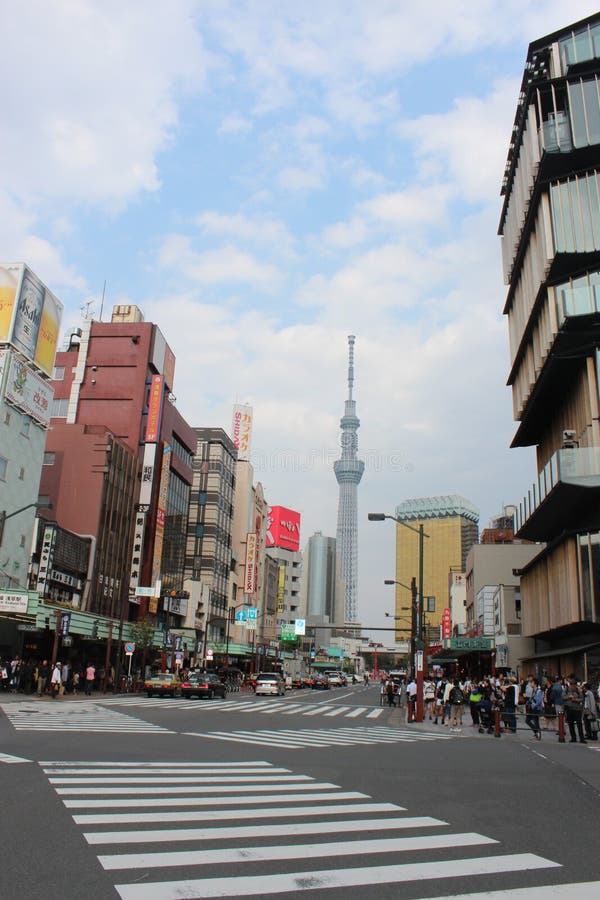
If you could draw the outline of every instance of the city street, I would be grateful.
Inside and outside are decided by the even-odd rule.
[[[459,735],[429,724],[404,725],[399,710],[379,709],[378,687],[356,687],[321,692],[298,691],[281,698],[258,698],[241,692],[221,701],[194,701],[133,695],[66,698],[55,701],[15,695],[0,696],[0,782],[3,800],[2,832],[3,862],[1,897],[40,900],[50,897],[136,900],[267,895],[362,898],[489,897],[595,897],[600,887],[600,864],[597,847],[600,753],[595,745],[559,745],[550,733],[535,745],[525,731],[498,740],[465,727]]]

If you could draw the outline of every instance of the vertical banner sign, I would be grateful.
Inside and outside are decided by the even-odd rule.
[[[284,611],[285,588],[286,570],[285,564],[279,565],[277,598],[277,613],[283,613]]]
[[[252,407],[247,405],[235,404],[233,408],[232,431],[232,438],[234,445],[238,452],[238,460],[249,460],[250,456],[251,446],[253,415],[253,411]]]
[[[447,639],[451,637],[451,611],[449,608],[445,608],[443,612],[442,619],[442,639]]]
[[[166,513],[170,470],[170,455],[172,450],[171,445],[165,443],[163,449],[163,455],[157,509],[151,584],[155,584],[160,577],[161,571],[163,540],[164,542],[164,530]]]
[[[54,525],[46,525],[44,529],[37,580],[36,588],[41,598],[44,599],[49,597],[49,575],[53,567],[54,547],[56,539],[56,529]]]
[[[164,377],[161,375],[153,375],[151,382],[145,438],[145,443],[156,443],[159,437],[162,407]]]
[[[257,575],[256,566],[257,544],[257,535],[253,532],[248,532],[246,539],[246,554],[245,565],[244,594],[250,595],[255,593],[256,589]]]

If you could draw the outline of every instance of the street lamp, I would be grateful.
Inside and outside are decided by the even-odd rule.
[[[414,612],[416,620],[415,630],[416,634],[415,641],[419,643],[419,649],[424,650],[424,626],[423,579],[424,537],[431,537],[424,532],[424,527],[422,523],[416,528],[396,516],[383,513],[368,513],[368,521],[382,521],[389,519],[419,535],[418,578],[418,592],[415,597],[414,587],[411,591],[415,607]],[[423,691],[423,658],[419,657],[416,662],[417,684],[417,713],[416,720],[422,723],[424,716]]]
[[[252,605],[246,602],[245,602],[234,607],[229,607],[228,609],[226,633],[226,662],[227,668],[229,665],[229,629],[230,623],[235,623],[235,612],[239,609],[245,607],[249,607]]]
[[[4,528],[6,520],[15,516],[33,507],[38,508],[52,509],[52,503],[47,500],[37,500],[39,501],[32,502],[12,512],[7,514],[5,510],[0,510],[0,545],[1,547],[4,532]]]

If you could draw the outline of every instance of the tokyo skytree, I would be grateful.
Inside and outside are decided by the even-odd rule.
[[[361,480],[364,470],[364,462],[357,458],[359,420],[356,414],[356,404],[352,396],[354,377],[354,350],[355,336],[351,334],[348,338],[349,354],[348,379],[348,398],[345,403],[344,416],[340,419],[341,433],[341,458],[334,463],[334,471],[339,487],[339,494],[336,545],[339,562],[339,573],[345,583],[344,606],[345,622],[357,621],[357,611],[358,527],[357,518],[357,487]]]

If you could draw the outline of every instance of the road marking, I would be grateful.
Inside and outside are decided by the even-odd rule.
[[[284,789],[288,791],[311,791],[337,787],[336,785],[318,782],[310,783],[303,781],[297,783],[287,782],[283,785],[269,785],[265,780],[265,783],[248,785],[222,785],[200,786],[190,785],[182,786],[158,787],[154,785],[142,787],[86,788],[56,788],[56,793],[62,796],[94,795],[105,795],[116,796],[124,794],[131,795],[171,795],[175,797],[180,794],[190,795],[195,794],[212,794],[225,795],[231,793],[235,795],[258,791],[262,794],[269,792],[275,792]]]
[[[325,714],[326,717],[332,717],[340,715],[345,712],[351,710],[351,707],[345,706],[337,708],[332,711]]]
[[[454,736],[447,733],[427,733],[376,726],[369,727],[350,727],[334,729],[305,730],[259,730],[255,731],[245,730],[198,732],[185,732],[186,735],[221,741],[247,744],[256,746],[288,749],[342,747],[381,744],[390,744],[454,740]]]
[[[117,870],[135,868],[151,868],[192,865],[207,865],[259,861],[364,855],[370,853],[412,852],[421,850],[440,849],[451,847],[466,847],[499,843],[493,839],[474,833],[453,834],[351,841],[277,846],[229,848],[217,850],[183,851],[156,853],[130,854],[99,856],[99,861],[105,870]]]
[[[536,855],[526,853],[503,856],[396,865],[381,867],[368,867],[256,876],[240,876],[169,882],[155,884],[147,883],[136,885],[115,885],[122,900],[178,900],[184,896],[188,900],[197,900],[201,898],[250,896],[288,892],[308,891],[399,883],[445,878],[470,877],[477,875],[522,871],[553,867],[559,865]]]
[[[387,817],[382,819],[361,819],[346,821],[329,820],[324,822],[241,826],[183,829],[173,829],[133,831],[95,832],[84,833],[84,837],[90,845],[170,842],[189,841],[200,841],[277,836],[288,836],[359,832],[363,834],[373,831],[438,827],[448,824],[440,820],[430,817],[405,817],[391,818]]]
[[[265,780],[281,782],[294,781],[298,780],[298,776],[292,775],[275,775],[268,778],[262,775],[241,775],[237,776],[220,775],[218,776],[172,776],[168,777],[160,776],[137,777],[131,778],[126,776],[113,778],[107,777],[79,777],[75,778],[55,777],[49,777],[50,783],[59,785],[66,784],[89,785],[127,784],[179,784],[187,782],[192,782],[198,784],[212,784],[261,782]]]
[[[366,718],[377,718],[383,713],[383,709],[375,709],[371,711],[371,712],[367,714]]]
[[[358,792],[331,791],[320,793],[316,792],[309,795],[282,793],[272,797],[264,797],[262,793],[249,795],[245,797],[236,795],[228,797],[202,797],[132,798],[121,800],[110,797],[98,800],[93,799],[83,800],[63,800],[64,807],[71,809],[104,808],[132,808],[182,806],[202,806],[251,805],[259,801],[277,804],[294,802],[301,803],[317,801],[363,799],[369,796]]]
[[[54,705],[42,705],[30,702],[20,703],[6,703],[0,704],[8,719],[16,731],[118,733],[133,733],[171,734],[176,733],[171,730],[111,709],[105,709],[83,701],[75,703]]]
[[[237,768],[241,765],[254,768],[266,768],[272,772],[273,764],[266,761],[251,761],[242,763],[236,762],[212,762],[208,763],[196,762],[172,762],[168,763],[156,762],[144,762],[143,767],[144,771],[167,767],[171,770],[183,768],[187,769],[191,767],[199,769],[209,768],[214,769],[222,769]],[[125,769],[129,771],[133,768],[140,767],[140,762],[127,762],[119,761],[118,763],[102,761],[66,761],[39,761],[39,766],[72,767],[87,767]]]
[[[329,815],[349,815],[355,813],[368,813],[401,812],[405,809],[392,803],[341,803],[337,805],[329,805],[321,804],[314,806],[297,807],[237,809],[231,810],[180,810],[176,812],[161,812],[160,819],[161,823],[182,822],[211,822],[250,819],[307,817]],[[75,823],[82,825],[102,825],[156,823],[156,813],[114,813],[102,814],[92,813],[72,816]]]
[[[553,898],[566,898],[566,900],[588,900],[599,895],[600,891],[600,881],[557,884],[543,886],[511,889],[481,893],[472,893],[432,898],[432,900],[469,900],[514,900],[553,900]]]
[[[347,718],[354,718],[359,716],[363,713],[367,711],[368,707],[358,707],[353,711],[349,713],[348,712]]]
[[[313,708],[308,711],[303,713],[304,716],[311,716],[323,713],[329,710],[334,709],[334,707],[329,705],[319,706]]]
[[[7,754],[0,753],[0,763],[13,764],[20,763],[24,763],[31,762],[31,760]]]
[[[204,710],[224,712],[231,711],[269,715],[305,715],[312,716],[338,709],[344,709],[343,717],[354,718],[366,714],[364,718],[377,718],[385,711],[381,708],[377,709],[363,706],[357,707],[346,706],[338,707],[333,703],[324,704],[321,700],[317,704],[286,697],[273,697],[266,699],[213,700],[200,707]],[[99,698],[96,702],[102,706],[129,705],[141,707],[160,708],[166,710],[185,710],[198,709],[198,703],[176,698],[149,698],[140,696],[125,695],[103,699]],[[335,697],[335,701],[339,701],[349,696],[355,696],[354,692],[350,694],[343,694]],[[331,715],[343,715],[336,712]]]
[[[119,766],[84,768],[85,767],[71,768],[69,763],[66,767],[45,768],[46,774],[53,775],[61,775],[76,774],[80,776],[87,775],[104,776],[118,774],[125,775],[148,775],[148,767],[129,767],[125,774]],[[239,765],[225,769],[214,767],[207,768],[190,764],[184,769],[179,767],[176,771],[177,775],[193,776],[200,775],[243,775],[256,774],[257,770],[253,767]],[[163,766],[154,768],[151,772],[152,776],[168,774],[173,775],[173,768]],[[290,769],[278,767],[274,767],[269,770],[269,774],[291,774]]]

